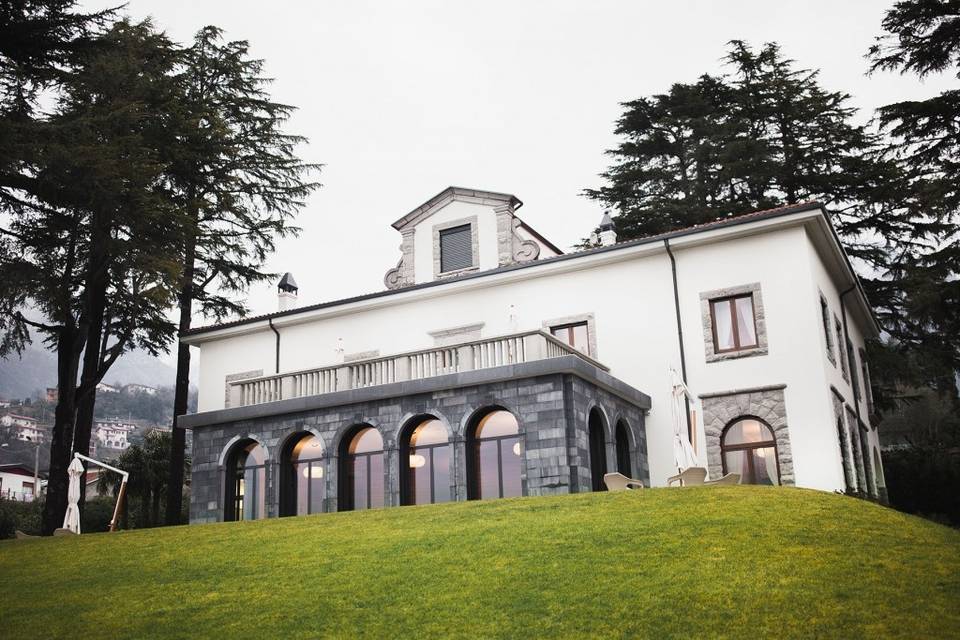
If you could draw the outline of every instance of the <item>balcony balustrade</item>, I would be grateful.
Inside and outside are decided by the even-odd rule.
[[[231,407],[246,406],[300,397],[324,394],[490,368],[570,355],[579,357],[606,372],[608,368],[576,349],[541,331],[530,331],[433,348],[327,366],[230,382],[229,393]]]

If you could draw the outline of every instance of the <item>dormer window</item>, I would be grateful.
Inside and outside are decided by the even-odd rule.
[[[456,275],[480,269],[479,227],[480,223],[477,215],[436,224],[432,229],[434,278]]]
[[[470,268],[474,263],[472,247],[472,234],[470,223],[439,231],[440,247],[441,271],[445,273]]]

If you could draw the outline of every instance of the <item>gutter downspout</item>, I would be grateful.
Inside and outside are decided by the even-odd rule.
[[[280,336],[279,332],[273,323],[272,318],[268,318],[268,322],[270,329],[274,332],[276,336],[275,357],[275,373],[279,373],[280,355]]]
[[[669,242],[669,238],[665,238],[663,242],[671,263],[672,278],[676,318],[679,351],[681,363],[681,374],[683,383],[689,387],[687,380],[687,374],[680,307],[676,261]],[[688,441],[693,439],[692,426],[690,414],[690,402],[689,397],[685,394],[684,398],[685,404]]]

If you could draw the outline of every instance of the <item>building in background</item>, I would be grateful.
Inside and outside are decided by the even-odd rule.
[[[123,386],[122,391],[128,394],[136,394],[141,393],[149,395],[156,395],[157,389],[151,386],[135,383],[131,383]]]
[[[0,426],[6,427],[12,429],[17,440],[36,443],[49,441],[50,426],[41,424],[37,419],[32,417],[8,413],[0,417]]]
[[[30,466],[18,463],[0,464],[0,497],[11,500],[22,501],[33,501],[37,495],[37,489],[35,485],[34,469]],[[37,480],[40,485],[39,489],[41,496],[46,486],[46,470],[38,474]]]

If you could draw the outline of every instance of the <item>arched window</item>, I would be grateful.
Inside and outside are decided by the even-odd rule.
[[[592,491],[602,491],[606,490],[603,478],[607,472],[605,427],[603,417],[598,408],[594,407],[590,412],[588,419],[588,430],[589,452],[592,486]]]
[[[321,458],[323,451],[321,439],[310,433],[302,433],[290,438],[281,455],[280,486],[280,516],[304,515],[323,511],[323,503],[326,496],[324,462]]]
[[[628,477],[632,477],[632,469],[628,431],[628,427],[624,420],[620,420],[617,424],[615,438],[617,469],[618,472]]]
[[[721,449],[724,472],[740,473],[742,484],[755,484],[780,485],[779,466],[775,438],[769,426],[759,420],[752,418],[743,418],[735,421],[726,428],[721,441]]]
[[[400,453],[401,475],[401,503],[405,505],[438,503],[450,501],[450,449],[447,430],[439,420],[432,416],[426,416],[413,422],[406,431],[405,437],[401,440]]]
[[[238,442],[232,449],[226,459],[224,516],[224,521],[254,520],[265,517],[266,471],[265,465],[266,453],[263,447],[255,441],[249,439]]]
[[[383,440],[379,432],[373,427],[362,425],[347,435],[342,442],[340,452],[340,477],[338,502],[340,510],[347,510],[376,508],[384,506],[384,461]]]
[[[522,496],[522,446],[518,423],[513,414],[503,409],[495,409],[480,416],[468,430],[467,447],[468,499],[479,499]]]

